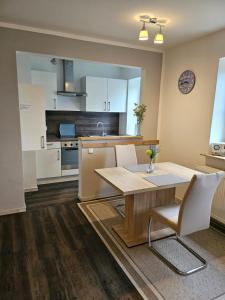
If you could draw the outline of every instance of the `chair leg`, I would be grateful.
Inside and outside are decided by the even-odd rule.
[[[149,247],[151,247],[151,228],[152,222],[152,218],[150,217],[148,229],[149,241]]]
[[[148,229],[149,239],[149,247],[151,247],[152,242],[158,241],[164,239],[171,237],[176,236],[176,233],[173,233],[163,237],[156,239],[151,240],[151,232],[152,222],[152,218],[150,217]]]
[[[183,242],[176,234],[176,237],[175,237],[177,241],[178,242],[191,253],[203,264],[200,266],[187,271],[183,271],[179,269],[166,258],[156,249],[153,246],[153,242],[160,240],[169,238],[167,237],[169,236],[152,241],[150,236],[151,230],[152,219],[151,217],[149,224],[149,246],[152,252],[158,256],[164,263],[174,271],[179,274],[185,276],[192,274],[203,269],[207,267],[207,263],[205,259],[204,259],[197,253]]]

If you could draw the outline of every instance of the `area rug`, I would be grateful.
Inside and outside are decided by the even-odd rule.
[[[220,300],[225,299],[225,235],[211,228],[188,236],[184,240],[187,244],[207,260],[208,264],[207,268],[201,271],[185,277],[177,274],[169,268],[152,253],[148,247],[147,243],[136,247],[128,248],[113,230],[112,226],[120,222],[123,217],[123,212],[124,198],[117,198],[106,200],[98,200],[90,202],[79,203],[78,205],[105,245],[144,299],[159,299],[174,300],[178,299],[187,300],[194,299],[202,300],[215,299]],[[171,241],[161,241],[156,245],[158,249],[173,260],[180,262],[182,268],[187,268],[197,264],[198,262],[194,261],[192,257],[184,257],[185,253]]]

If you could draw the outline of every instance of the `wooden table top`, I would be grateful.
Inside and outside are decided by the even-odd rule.
[[[150,182],[149,182],[143,178],[151,175],[155,175],[172,174],[182,177],[186,179],[186,183],[190,182],[193,175],[196,174],[200,174],[201,172],[192,169],[176,164],[169,162],[165,162],[161,163],[156,163],[154,173],[148,174],[145,172],[138,172],[134,173],[122,167],[105,168],[101,169],[97,169],[94,171],[110,184],[112,185],[120,191],[121,191],[124,196],[134,194],[156,190],[175,187],[182,184],[178,183],[165,186],[157,186]]]

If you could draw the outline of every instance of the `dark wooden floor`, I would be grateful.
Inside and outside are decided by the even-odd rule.
[[[55,185],[42,186],[38,192],[28,193],[26,199],[28,212],[24,213],[0,217],[0,300],[50,299],[54,300],[71,299],[142,299],[112,257],[80,211],[76,204],[77,187],[75,183],[53,184]]]

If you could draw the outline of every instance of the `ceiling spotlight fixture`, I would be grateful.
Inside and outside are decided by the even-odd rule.
[[[160,20],[156,18],[152,18],[147,15],[141,15],[139,19],[143,24],[141,29],[139,33],[139,40],[144,41],[149,39],[149,33],[147,29],[146,28],[146,23],[151,24],[158,25],[160,28],[159,32],[155,35],[154,42],[156,44],[163,44],[164,42],[164,36],[162,33],[162,26],[165,26],[161,24],[167,22],[164,20]]]
[[[145,25],[145,21],[143,21],[143,25],[142,28],[139,33],[139,40],[143,40],[141,41],[145,40],[148,40],[148,30],[147,30]]]
[[[154,44],[163,44],[164,42],[164,36],[162,32],[162,25],[159,25],[160,29],[158,33],[157,32],[154,38]]]

